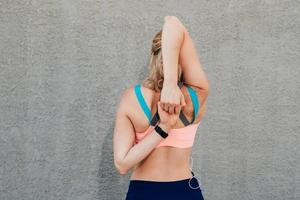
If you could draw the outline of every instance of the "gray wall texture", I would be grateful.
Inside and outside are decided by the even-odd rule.
[[[113,165],[112,140],[116,108],[120,95],[123,90],[140,81],[147,72],[151,40],[155,32],[161,28],[164,15],[175,15],[184,23],[190,32],[198,50],[201,61],[210,83],[211,89],[206,112],[198,131],[193,149],[194,170],[202,184],[202,191],[206,200],[300,200],[300,157],[299,153],[300,105],[299,57],[300,47],[300,2],[295,0],[252,0],[246,1],[228,0],[158,1],[42,0],[16,0],[12,1],[2,0],[0,4],[0,144],[0,200],[20,200],[61,199],[84,200],[88,199],[113,200],[124,199],[129,181],[129,174],[122,176],[118,174]]]

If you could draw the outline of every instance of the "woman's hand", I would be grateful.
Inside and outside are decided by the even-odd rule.
[[[159,124],[161,124],[165,126],[168,130],[173,128],[175,125],[179,117],[180,111],[181,111],[181,107],[180,105],[176,105],[174,110],[176,111],[172,114],[169,113],[163,110],[162,107],[160,100],[158,103],[158,112],[160,120]]]
[[[184,97],[181,90],[177,84],[169,83],[164,83],[162,88],[160,100],[163,111],[167,112],[170,114],[174,114],[176,106],[185,106],[186,104]]]

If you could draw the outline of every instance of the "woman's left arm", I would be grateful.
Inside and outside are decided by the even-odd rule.
[[[114,163],[116,167],[120,174],[125,174],[134,166],[144,159],[163,139],[158,133],[154,130],[141,141],[137,144],[134,144],[135,138],[135,131],[133,126],[128,116],[129,111],[130,107],[130,102],[132,102],[132,89],[128,89],[123,92],[118,108],[116,116],[115,126],[113,139],[113,143]],[[167,132],[169,132],[170,128],[169,126],[164,124],[159,125]]]

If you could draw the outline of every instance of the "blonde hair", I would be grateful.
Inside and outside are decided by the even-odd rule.
[[[143,86],[156,91],[157,92],[161,91],[163,84],[164,79],[163,68],[163,57],[161,48],[162,28],[160,31],[156,33],[152,41],[151,53],[149,67],[148,65],[149,71],[149,72],[145,78],[143,79],[142,84]],[[178,81],[181,81],[181,77],[182,73],[180,64],[178,62]]]

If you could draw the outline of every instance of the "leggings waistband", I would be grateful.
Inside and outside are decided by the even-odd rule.
[[[174,192],[174,189],[190,188],[201,189],[200,182],[194,175],[194,174],[191,170],[193,177],[179,180],[171,181],[163,181],[143,180],[138,180],[136,179],[130,180],[129,188],[138,191],[142,191],[145,189],[149,188],[149,186],[151,186],[151,190],[155,191],[164,190],[173,190]]]

